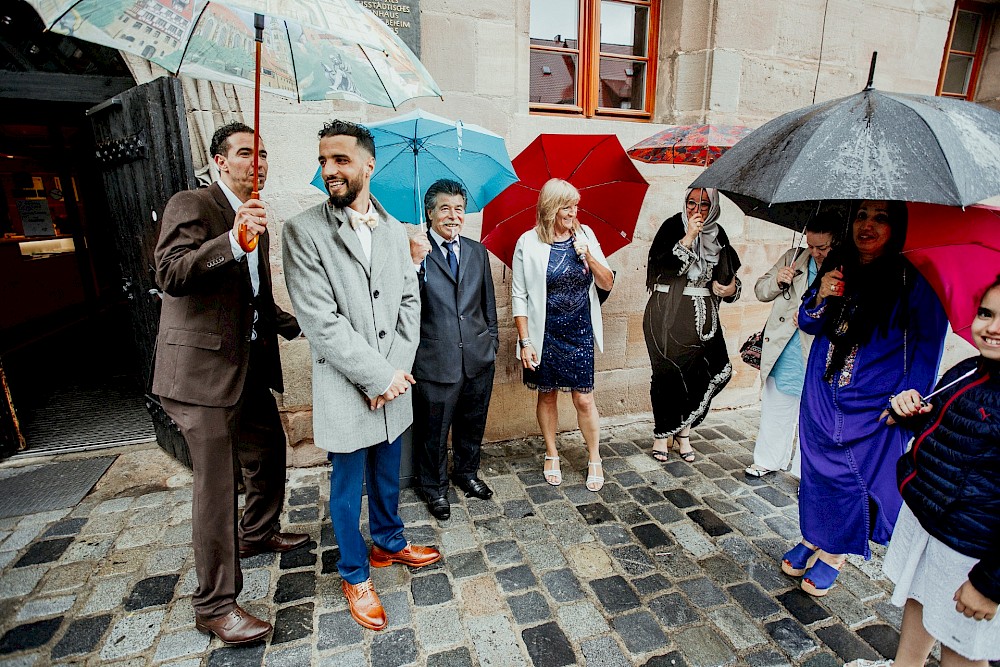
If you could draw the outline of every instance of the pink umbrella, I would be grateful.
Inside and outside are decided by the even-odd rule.
[[[953,330],[968,341],[972,342],[970,327],[976,315],[983,289],[995,280],[1000,272],[1000,207],[973,205],[964,209],[940,205],[909,202],[908,207],[908,228],[903,253],[930,283],[944,306]]]

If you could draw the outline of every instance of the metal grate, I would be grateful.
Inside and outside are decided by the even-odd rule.
[[[53,389],[40,406],[28,410],[22,417],[23,432],[30,452],[34,454],[44,451],[82,449],[97,445],[127,444],[152,440],[155,436],[152,423],[141,393],[117,378],[85,385],[67,386]]]
[[[80,502],[113,463],[118,456],[103,457],[46,463],[42,465],[17,468],[0,469],[0,518],[20,516],[70,507]]]

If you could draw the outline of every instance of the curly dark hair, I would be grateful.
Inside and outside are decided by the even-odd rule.
[[[320,139],[338,136],[351,136],[355,138],[359,146],[361,147],[373,157],[375,157],[375,144],[374,139],[370,131],[365,126],[348,121],[335,119],[324,124],[317,137]]]
[[[253,128],[239,121],[234,121],[218,128],[213,135],[210,146],[210,153],[213,158],[217,155],[226,156],[230,147],[229,140],[232,135],[244,133],[254,134]]]

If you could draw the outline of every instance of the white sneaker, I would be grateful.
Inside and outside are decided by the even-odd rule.
[[[845,664],[844,667],[890,667],[894,664],[892,660],[872,660],[858,659]]]

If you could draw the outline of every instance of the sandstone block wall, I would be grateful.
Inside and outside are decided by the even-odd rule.
[[[297,103],[266,97],[260,126],[270,154],[270,178],[264,194],[275,213],[273,265],[276,298],[283,307],[290,307],[282,278],[279,221],[323,200],[323,194],[308,184],[316,168],[316,133],[324,120],[339,117],[361,122],[379,120],[419,107],[436,114],[484,126],[504,136],[513,156],[540,133],[615,133],[625,148],[673,123],[741,123],[758,126],[785,111],[860,91],[866,82],[871,51],[879,50],[876,87],[887,90],[933,94],[953,4],[946,0],[793,0],[781,2],[752,2],[748,0],[663,0],[654,123],[532,115],[528,109],[529,49],[529,0],[420,0],[423,62],[443,89],[444,100],[429,98],[408,102],[397,110],[334,102]],[[641,324],[646,297],[644,280],[647,249],[661,221],[679,210],[685,188],[702,170],[696,167],[638,164],[650,186],[631,245],[609,258],[619,278],[605,307],[605,351],[597,357],[596,398],[603,417],[648,412],[649,370]],[[743,298],[721,309],[728,348],[734,355],[742,341],[764,323],[769,308],[754,299],[753,283],[792,242],[791,232],[745,216],[725,200],[721,221],[742,257]],[[537,432],[533,394],[521,385],[510,306],[510,270],[492,259],[502,336],[487,439],[501,439]],[[298,339],[282,345],[286,392],[281,398],[294,464],[309,464],[323,459],[312,443],[309,343]],[[746,405],[758,400],[758,375],[734,356],[734,379],[715,402],[716,409]],[[467,215],[465,234],[479,239],[481,215]],[[559,426],[575,429],[575,417],[567,396]],[[235,89],[243,110],[253,108],[249,90]],[[993,38],[990,66],[999,59],[1000,37]],[[996,104],[996,84],[982,88]]]

